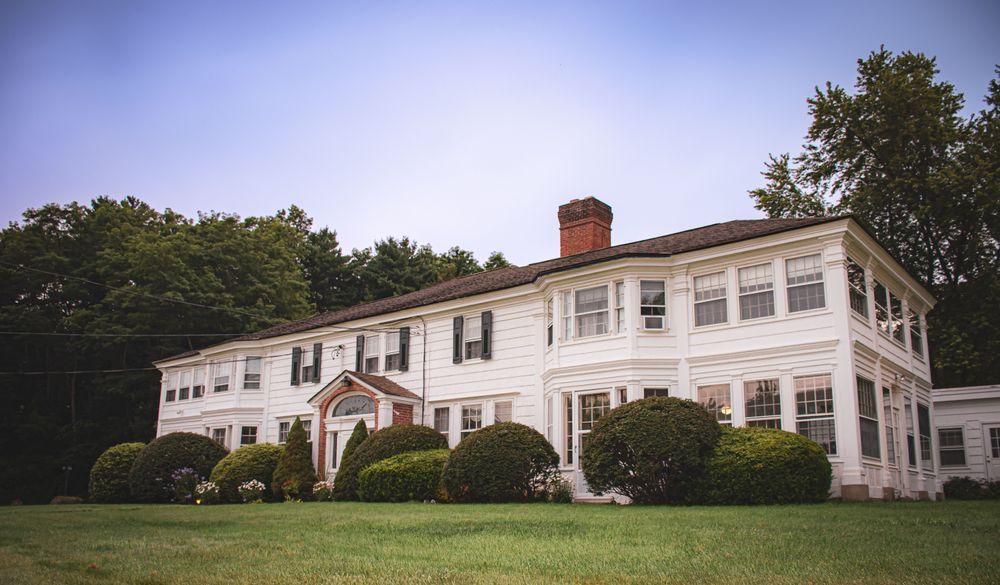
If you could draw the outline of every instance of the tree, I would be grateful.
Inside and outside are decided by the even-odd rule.
[[[437,276],[438,281],[442,281],[457,277],[479,272],[483,269],[476,260],[472,252],[454,246],[445,253],[438,256],[438,261],[439,267]]]
[[[765,186],[749,192],[757,208],[773,218],[850,213],[871,229],[887,250],[925,283],[938,299],[937,308],[928,315],[928,332],[936,385],[990,384],[1000,377],[1000,338],[994,334],[1000,327],[1000,317],[993,308],[1000,298],[1000,261],[997,254],[1000,241],[1000,134],[998,130],[1000,83],[996,78],[990,83],[986,109],[963,118],[964,97],[949,82],[939,81],[935,58],[908,51],[897,55],[883,48],[858,61],[858,75],[853,94],[828,82],[807,101],[812,120],[801,154],[771,156],[764,170]]]
[[[310,232],[306,235],[302,263],[304,274],[309,284],[310,299],[318,312],[331,311],[352,306],[362,300],[361,290],[354,267],[351,263],[351,257],[342,253],[335,231],[323,228],[315,232]]]
[[[316,482],[316,476],[306,434],[297,416],[289,431],[287,441],[280,456],[272,477],[272,489],[276,498],[280,499],[284,497],[296,499],[309,497],[313,486]]]
[[[391,237],[377,242],[371,250],[354,251],[352,260],[358,272],[360,283],[364,293],[364,300],[375,300],[415,291],[438,282],[438,260],[431,248],[426,245],[421,246],[406,237],[398,239]]]
[[[490,270],[512,266],[512,265],[505,257],[501,251],[493,251],[483,265],[483,270]]]
[[[369,435],[367,426],[364,420],[359,420],[355,426],[345,446],[342,454],[340,458],[343,462]]]

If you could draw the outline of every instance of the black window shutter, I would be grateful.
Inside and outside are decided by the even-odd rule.
[[[453,363],[462,363],[463,355],[462,341],[464,320],[462,316],[456,316],[453,321]]]
[[[492,341],[492,311],[486,311],[481,314],[481,328],[482,350],[481,359],[491,359]]]
[[[322,353],[323,343],[315,343],[313,347],[313,359],[312,382],[316,382],[320,381],[321,371]]]
[[[363,372],[364,351],[365,339],[364,335],[358,335],[356,339],[356,372]]]
[[[410,327],[401,327],[399,331],[399,346],[400,358],[399,367],[400,371],[408,371],[410,339]]]
[[[292,350],[291,377],[291,385],[298,385],[299,383],[301,356],[301,347],[294,347]]]

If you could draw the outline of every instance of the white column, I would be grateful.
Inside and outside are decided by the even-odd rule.
[[[687,269],[683,268],[673,273],[670,278],[669,289],[670,296],[669,301],[668,320],[676,337],[679,360],[677,368],[677,388],[674,395],[683,398],[690,398],[691,387],[690,369],[688,358],[690,351],[689,341],[690,325],[689,317],[691,309],[689,279]]]

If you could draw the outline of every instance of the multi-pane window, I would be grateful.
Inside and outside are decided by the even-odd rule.
[[[344,398],[335,404],[329,413],[331,417],[360,416],[374,413],[375,408],[374,401],[370,396],[359,394],[355,394]]]
[[[771,263],[757,265],[738,269],[740,319],[745,320],[771,316],[775,315],[773,272],[773,267]]]
[[[167,378],[163,385],[164,389],[164,402],[172,402],[176,400],[176,391],[178,379],[178,375],[175,373],[168,374]]]
[[[878,406],[876,400],[876,390],[874,382],[858,375],[856,379],[858,400],[859,418],[861,442],[861,452],[864,457],[880,458],[880,445],[878,411]]]
[[[473,316],[464,318],[464,332],[463,336],[464,342],[465,359],[476,359],[482,356],[483,343],[482,338],[482,327],[481,316]]]
[[[887,451],[886,455],[888,463],[892,465],[898,465],[897,457],[896,430],[891,401],[891,391],[887,388],[883,388],[883,412]]]
[[[400,339],[399,330],[386,333],[385,366],[386,371],[400,370]]]
[[[512,401],[501,401],[494,403],[494,423],[509,422],[512,420]]]
[[[553,433],[554,423],[555,397],[551,397],[545,401],[545,410],[546,438],[549,442],[549,443],[554,445],[553,438]]]
[[[546,345],[551,346],[554,340],[553,307],[553,299],[549,299],[546,303]]]
[[[1000,459],[1000,427],[992,427],[990,430],[990,444],[991,454],[992,458],[996,459]]]
[[[927,405],[919,403],[917,405],[918,427],[921,456],[921,467],[925,469],[933,469],[931,427],[929,409]]]
[[[444,435],[447,440],[450,428],[450,407],[438,407],[434,409],[434,416],[433,420],[434,430]]]
[[[180,373],[180,385],[178,393],[178,400],[185,400],[189,398],[190,394],[190,390],[192,373],[189,371]]]
[[[610,394],[606,392],[595,394],[585,394],[579,396],[580,418],[580,430],[590,430],[599,418],[611,410],[610,398]]]
[[[777,429],[781,429],[781,405],[779,383],[779,379],[767,379],[744,382],[745,407],[746,425],[752,427],[761,427]]]
[[[628,388],[622,387],[617,389],[618,396],[618,400],[620,405],[626,404],[628,402],[627,389]]]
[[[470,434],[478,429],[482,428],[482,404],[475,404],[471,405],[463,405],[461,408],[461,428],[460,437],[463,439]]]
[[[377,373],[379,369],[380,338],[377,334],[372,336],[366,336],[364,345],[365,355],[365,360],[364,364],[366,373]]]
[[[258,427],[254,426],[242,426],[241,430],[240,445],[247,445],[256,444],[257,438]]]
[[[910,332],[911,348],[912,352],[918,356],[923,357],[923,332],[920,320],[920,316],[912,311],[908,311],[909,328]]]
[[[938,441],[940,464],[943,466],[964,466],[966,463],[963,429],[959,427],[952,428],[938,428]]]
[[[231,372],[231,362],[221,362],[214,365],[213,384],[213,392],[218,393],[228,391],[230,382]]]
[[[564,435],[564,442],[563,465],[572,465],[574,460],[573,453],[573,428],[574,424],[572,394],[563,394],[563,409],[565,414]]]
[[[850,304],[851,309],[857,313],[867,318],[868,312],[865,272],[864,268],[852,259],[848,258],[847,267],[847,274],[849,286]]]
[[[794,378],[794,383],[796,402],[796,424],[797,432],[813,440],[822,446],[828,454],[833,455],[837,453],[834,413],[832,379],[830,374],[800,377]]]
[[[625,312],[625,287],[624,282],[617,282],[614,284],[615,290],[615,313],[616,331],[620,333],[626,331]]]
[[[825,294],[823,280],[822,260],[820,253],[808,256],[786,260],[786,286],[788,302],[788,312],[791,313],[825,307]]]
[[[262,359],[259,357],[248,356],[245,361],[245,366],[243,388],[253,390],[260,389],[261,375],[261,369]]]
[[[308,383],[313,381],[313,347],[302,348],[300,356],[300,375],[299,380],[303,383]]]
[[[903,314],[902,300],[896,296],[890,291],[889,295],[890,299],[891,333],[892,337],[901,344],[905,344],[905,340]]]
[[[562,293],[561,298],[560,314],[563,322],[562,333],[562,340],[568,340],[572,339],[572,293],[568,291]]]
[[[695,326],[703,326],[728,322],[726,275],[725,271],[694,277],[694,296]]]
[[[649,330],[660,330],[665,329],[666,325],[665,319],[666,311],[665,282],[657,280],[649,281],[644,280],[640,282],[640,310],[643,322],[643,328]]]
[[[904,398],[904,413],[906,421],[905,425],[907,436],[907,444],[908,466],[915,469],[917,459],[915,438],[913,424],[912,401],[908,398]]]
[[[224,447],[226,446],[226,440],[227,430],[225,426],[220,428],[213,428],[211,431],[211,438],[216,442]]]
[[[648,388],[643,388],[643,398],[658,397],[668,397],[668,388],[664,387],[660,388],[650,388],[646,387]]]
[[[698,396],[698,402],[710,412],[720,424],[728,425],[732,424],[732,410],[730,384],[714,384],[712,385],[699,386],[697,390]]]
[[[199,368],[194,370],[193,375],[192,398],[199,398],[204,395],[205,381],[205,372],[204,368]]]
[[[575,335],[580,338],[604,334],[608,333],[608,286],[599,286],[594,288],[583,289],[575,291],[574,305],[575,311]]]
[[[278,443],[282,444],[287,442],[289,432],[293,421],[280,421],[278,429]],[[307,441],[310,440],[311,420],[300,420],[301,425],[307,437]]]
[[[887,334],[890,332],[889,306],[888,301],[889,294],[887,288],[876,280],[874,289],[875,305],[875,317],[877,327]]]

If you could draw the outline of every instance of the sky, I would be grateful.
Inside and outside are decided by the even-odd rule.
[[[691,2],[199,2],[6,0],[0,4],[0,222],[5,225],[31,206],[130,195],[193,217],[200,209],[259,216],[296,204],[314,218],[314,226],[335,229],[347,251],[389,236],[408,236],[441,252],[456,244],[483,258],[497,249],[518,265],[558,256],[557,206],[576,197],[594,195],[614,208],[612,243],[623,243],[731,219],[760,217],[746,191],[762,184],[760,173],[769,153],[797,152],[809,123],[805,100],[824,82],[853,86],[857,60],[881,46],[936,55],[942,76],[966,95],[968,112],[978,110],[1000,55],[1000,2],[813,2],[716,4]]]

